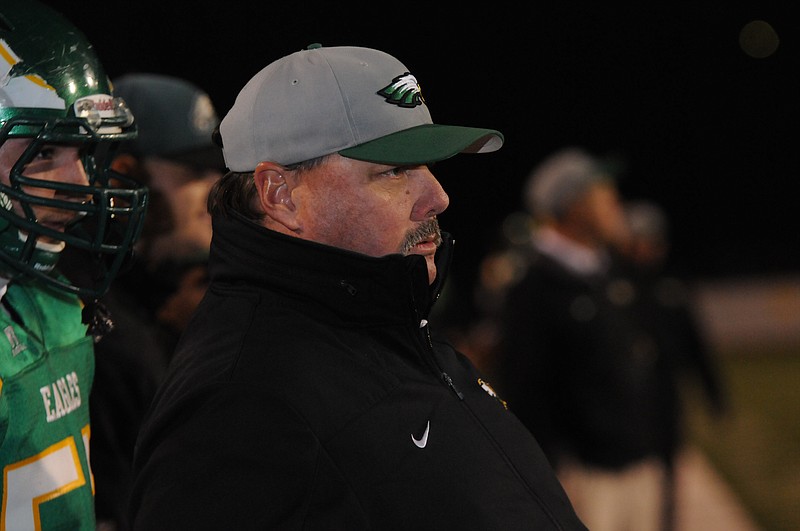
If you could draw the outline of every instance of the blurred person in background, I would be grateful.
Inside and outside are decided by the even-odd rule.
[[[664,490],[666,471],[661,455],[664,433],[657,394],[663,368],[653,335],[642,327],[630,312],[631,294],[615,282],[618,248],[628,239],[628,228],[615,178],[604,162],[581,148],[569,147],[552,154],[531,171],[523,196],[532,218],[532,244],[527,247],[527,266],[519,280],[506,288],[500,318],[499,354],[496,363],[498,392],[535,436],[548,457],[582,521],[593,531],[661,530],[665,511]]]
[[[669,266],[670,238],[669,223],[665,211],[656,203],[646,200],[631,200],[624,203],[624,211],[629,230],[627,236],[618,247],[620,260],[612,283],[618,291],[628,293],[630,313],[652,337],[658,351],[659,377],[653,395],[657,400],[661,446],[660,453],[666,467],[666,523],[671,527],[674,522],[674,483],[675,461],[685,444],[681,392],[684,385],[697,385],[702,392],[712,418],[719,418],[728,408],[723,385],[715,359],[694,311],[690,285]]]
[[[204,292],[207,282],[204,274],[209,252],[212,233],[210,215],[206,206],[209,192],[226,168],[221,150],[212,140],[212,133],[219,123],[217,111],[208,94],[198,86],[186,80],[167,75],[148,73],[130,73],[114,80],[116,90],[128,98],[130,107],[140,109],[138,120],[140,133],[136,142],[123,145],[124,153],[115,159],[115,166],[120,172],[135,176],[147,184],[151,192],[151,209],[158,213],[148,217],[143,237],[137,246],[140,268],[138,272],[149,284],[145,305],[163,327],[162,333],[171,350],[190,315]],[[141,280],[131,275],[130,280]],[[142,294],[134,285],[134,290]]]
[[[97,374],[91,398],[93,431],[91,457],[95,478],[98,521],[108,529],[127,530],[124,518],[129,476],[135,442],[143,416],[164,374],[177,339],[207,288],[207,262],[211,237],[211,219],[206,207],[209,190],[222,174],[224,163],[221,151],[212,141],[212,132],[218,124],[217,113],[207,93],[189,81],[171,76],[151,73],[129,73],[112,81],[116,92],[123,97],[134,112],[139,133],[136,140],[124,143],[111,165],[118,171],[148,185],[151,199],[142,235],[136,246],[136,258],[131,269],[120,275],[118,282],[102,300],[114,322],[114,328],[97,346]]]
[[[532,219],[527,212],[515,211],[505,217],[489,250],[479,261],[478,274],[472,293],[473,313],[470,322],[447,330],[451,338],[466,355],[488,375],[492,375],[496,370],[498,344],[500,340],[500,321],[506,295],[509,288],[517,283],[526,271],[531,253],[531,241]]]

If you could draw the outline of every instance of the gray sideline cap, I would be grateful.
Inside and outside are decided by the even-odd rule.
[[[266,160],[288,165],[337,152],[348,158],[386,164],[419,164],[443,160],[461,152],[478,153],[496,151],[503,145],[503,135],[495,130],[433,124],[416,79],[403,64],[387,53],[363,47],[324,47],[312,45],[305,49],[281,58],[261,70],[242,89],[229,113],[222,120],[220,130],[225,160],[229,170],[242,172],[253,171],[259,162]]]
[[[593,184],[613,179],[607,167],[599,160],[580,148],[568,147],[549,156],[533,169],[528,178],[525,193],[526,206],[534,217],[551,217],[559,219],[566,213],[570,206],[582,197]]]
[[[124,144],[123,149],[137,156],[155,156],[204,168],[225,168],[224,161],[220,148],[212,142],[212,134],[219,122],[215,109],[207,93],[188,81],[170,76],[147,73],[129,73],[113,81],[114,95],[122,97],[133,112],[138,130],[138,139]]]

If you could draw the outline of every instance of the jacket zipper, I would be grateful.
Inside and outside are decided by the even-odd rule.
[[[453,393],[463,402],[464,396],[458,389],[450,376],[443,369],[435,358],[433,345],[427,320],[420,320],[420,329],[424,329],[424,346],[427,350],[426,361],[432,370],[439,375],[444,384],[448,386]],[[524,480],[519,470],[509,460],[509,458],[499,447],[495,446],[497,451],[505,461],[507,465],[513,472],[548,516],[553,524],[560,530],[564,529],[555,517],[547,504],[542,500],[533,487]],[[481,428],[486,432],[488,437],[493,440],[493,438],[484,424],[468,406],[467,409],[472,417]]]
[[[451,390],[458,398],[460,400],[464,400],[464,395],[458,389],[450,376],[443,369],[435,358],[433,345],[427,321],[423,320],[420,324],[420,328],[424,329],[425,339],[425,345],[427,349],[427,355],[425,357],[429,365],[435,373],[439,375],[444,384],[448,386]]]

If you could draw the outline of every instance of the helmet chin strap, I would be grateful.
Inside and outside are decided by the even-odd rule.
[[[66,243],[62,241],[51,243],[37,239],[35,243],[35,249],[30,263],[36,271],[47,272],[52,271],[57,263],[59,254],[65,249]],[[17,228],[15,240],[14,235],[14,229],[6,218],[0,218],[0,247],[9,254],[19,256],[29,237],[28,233]],[[11,201],[5,193],[0,192],[0,207],[10,211],[13,207]],[[2,267],[0,273],[10,280],[17,276],[15,271]]]
[[[37,249],[45,252],[52,253],[59,253],[63,251],[66,246],[65,242],[61,241],[53,243],[45,242],[38,239],[35,244]],[[19,231],[19,237],[22,242],[27,241],[27,235],[21,231]]]
[[[36,241],[32,255],[26,261],[31,268],[45,275],[54,269],[58,261],[60,254],[65,248],[65,242],[52,243]],[[11,230],[0,230],[0,248],[12,261],[19,260],[28,236],[21,231],[8,228]],[[0,267],[0,275],[4,276],[9,279],[14,279],[22,270],[14,266],[3,264]]]

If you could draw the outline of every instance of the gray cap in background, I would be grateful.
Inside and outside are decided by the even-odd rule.
[[[433,124],[418,82],[406,66],[390,55],[377,50],[359,47],[324,47],[312,45],[307,49],[296,52],[271,63],[255,75],[242,89],[229,113],[222,120],[220,130],[226,164],[233,171],[253,171],[260,161],[270,161],[288,165],[337,152],[348,158],[385,164],[421,164],[445,159],[462,152],[478,153],[495,151],[503,145],[503,135],[495,130]]]
[[[212,140],[212,134],[219,122],[216,111],[207,93],[188,81],[170,76],[147,73],[129,73],[113,81],[114,95],[122,97],[133,113],[138,129],[138,139],[125,143],[122,149],[137,156],[154,156],[199,167],[224,169],[225,165],[221,150]]]
[[[601,161],[580,148],[570,147],[559,151],[550,156],[533,169],[527,180],[524,199],[526,206],[533,216],[537,218],[546,217],[558,219],[563,217],[571,205],[581,198],[590,187],[596,183],[612,179],[612,175]]]

